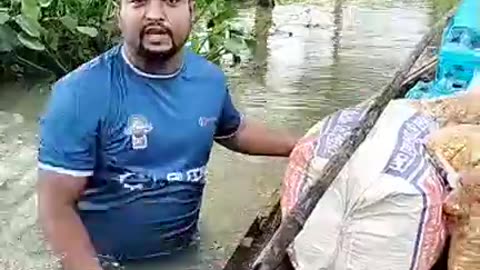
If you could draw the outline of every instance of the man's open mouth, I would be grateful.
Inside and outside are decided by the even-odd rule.
[[[145,32],[146,35],[167,35],[168,33],[168,32],[165,28],[159,27],[150,27],[146,29]]]
[[[170,32],[166,29],[163,27],[149,27],[145,29],[144,34],[144,39],[149,43],[158,45],[165,44],[169,43],[171,39]]]

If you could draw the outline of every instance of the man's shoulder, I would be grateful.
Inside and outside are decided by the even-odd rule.
[[[57,80],[54,84],[54,89],[68,88],[74,91],[87,91],[95,88],[104,87],[104,84],[108,82],[107,78],[110,78],[114,62],[117,61],[118,47],[114,47],[89,61],[84,63]]]
[[[105,110],[111,95],[111,77],[112,71],[115,61],[115,48],[110,50],[83,64],[74,70],[68,73],[55,82],[51,88],[51,95],[49,105],[55,108],[61,108],[65,113],[72,112],[73,107],[83,112],[87,115],[98,115]]]
[[[208,78],[218,80],[225,82],[226,80],[226,75],[221,67],[199,54],[194,52],[190,49],[186,49],[186,55],[188,63],[188,68],[191,74],[203,78]]]

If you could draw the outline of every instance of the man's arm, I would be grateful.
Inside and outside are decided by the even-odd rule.
[[[288,157],[296,144],[299,138],[285,132],[276,131],[270,130],[264,125],[259,122],[252,120],[244,120],[241,124],[236,133],[230,137],[217,139],[216,141],[220,144],[229,149],[237,152],[252,155],[256,155],[275,156]]]
[[[105,114],[103,105],[107,99],[103,91],[91,88],[86,73],[74,73],[53,85],[51,95],[39,120],[39,143],[38,160],[39,170],[37,187],[39,220],[47,243],[60,258],[65,270],[98,270],[102,269],[96,259],[96,253],[87,231],[77,212],[77,202],[84,191],[88,177],[93,175],[96,162],[97,142],[100,118]]]
[[[78,199],[84,190],[87,181],[85,177],[76,177],[64,175],[48,171],[39,170],[39,177],[37,186],[38,198],[38,210],[40,223],[47,241],[51,246],[55,254],[60,257],[62,265],[64,270],[102,270],[96,258],[96,253],[83,224],[75,210],[75,206]]]
[[[225,97],[216,132],[215,133],[215,141],[227,148],[234,151],[246,154],[253,155],[277,156],[288,157],[299,139],[300,138],[283,132],[270,130],[265,126],[259,122],[244,118],[233,104],[231,96],[227,86]]]

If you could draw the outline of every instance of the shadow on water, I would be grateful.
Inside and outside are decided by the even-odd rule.
[[[455,2],[450,0],[328,0],[294,1],[282,0],[273,10],[251,6],[243,8],[241,12],[242,19],[252,28],[257,39],[252,63],[240,69],[228,70],[234,99],[239,108],[248,115],[262,120],[274,128],[286,128],[301,134],[322,117],[338,109],[358,103],[378,91],[389,78],[432,23]],[[272,191],[280,185],[286,163],[284,159],[248,157],[232,153],[216,146],[213,152],[209,168],[209,183],[205,194],[200,226],[202,238],[199,248],[161,264],[153,262],[127,268],[139,270],[168,269],[172,270],[201,269],[220,269],[260,207],[266,202]],[[6,122],[0,124],[0,167],[9,169],[0,171],[0,263],[7,258],[29,262],[22,265],[37,265],[34,269],[41,269],[33,260],[44,261],[41,245],[31,229],[35,215],[34,204],[31,200],[34,180],[31,169],[34,165],[35,120],[44,103],[47,92],[22,90],[28,87],[23,84],[3,84],[0,88],[0,111],[21,114],[24,120],[10,125]],[[25,135],[21,144],[15,144],[20,133]],[[11,198],[12,203],[6,204],[1,198]],[[12,172],[25,172],[20,177]],[[18,209],[9,209],[10,205],[17,205]],[[23,126],[22,132],[13,127]],[[5,166],[10,157],[16,157]],[[8,241],[12,242],[11,246],[5,245]]]

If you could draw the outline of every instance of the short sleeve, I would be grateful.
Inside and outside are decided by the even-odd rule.
[[[73,83],[64,83],[54,87],[44,112],[39,120],[39,151],[38,156],[39,168],[77,177],[86,177],[92,175],[95,165],[97,128],[99,120],[96,114],[95,109],[89,102],[89,98]]]
[[[229,138],[235,135],[240,128],[242,124],[243,117],[241,113],[237,110],[232,102],[232,99],[229,90],[227,89],[218,123],[217,128],[215,135],[215,139],[224,139]]]

